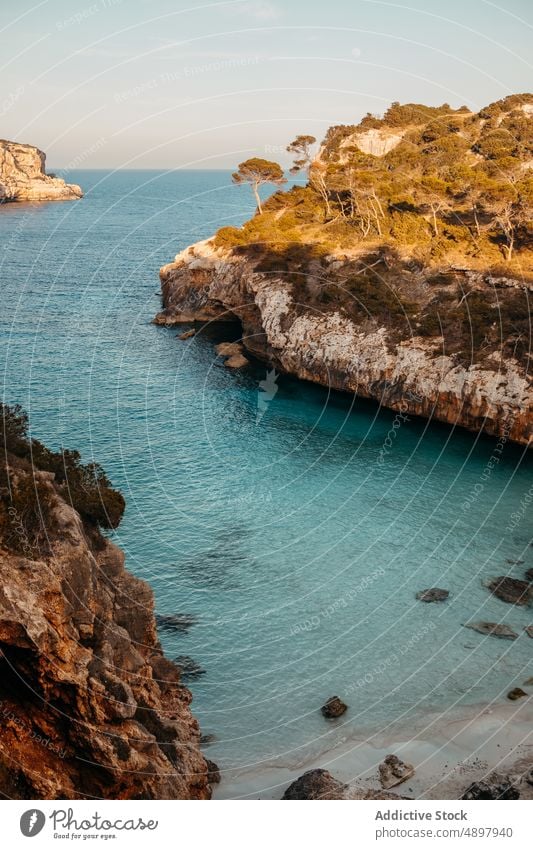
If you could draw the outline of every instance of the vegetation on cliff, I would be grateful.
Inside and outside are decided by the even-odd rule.
[[[287,149],[296,157],[292,171],[308,173],[308,184],[273,194],[263,205],[263,214],[255,216],[241,228],[225,227],[216,233],[214,244],[255,260],[257,270],[292,282],[296,298],[303,308],[336,309],[357,321],[387,327],[394,339],[419,336],[434,340],[442,349],[465,363],[478,362],[497,351],[529,368],[531,345],[529,292],[533,281],[533,94],[513,95],[472,114],[468,109],[393,103],[382,118],[367,114],[358,125],[331,127],[317,154],[312,154],[313,136],[298,136]],[[343,261],[337,274],[331,257]]]
[[[99,529],[117,528],[125,508],[124,497],[111,484],[101,466],[96,463],[82,464],[79,452],[65,448],[55,452],[28,435],[28,417],[21,407],[0,404],[2,427],[0,431],[0,446],[3,456],[0,466],[0,534],[4,546],[10,550],[26,553],[30,550],[43,556],[46,552],[48,536],[53,526],[52,498],[50,489],[40,476],[34,475],[34,470],[51,473],[55,488],[59,495],[77,511],[97,535]]]

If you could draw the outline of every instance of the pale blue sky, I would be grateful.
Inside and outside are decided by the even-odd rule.
[[[298,131],[322,136],[331,123],[356,123],[366,111],[381,113],[392,100],[467,105],[475,109],[509,93],[533,90],[533,4],[528,0],[405,0],[239,0],[207,3],[197,0],[1,0],[2,62],[0,108],[0,137],[36,144],[48,152],[49,167],[133,167],[137,168],[230,167],[251,154],[287,161],[282,151]]]

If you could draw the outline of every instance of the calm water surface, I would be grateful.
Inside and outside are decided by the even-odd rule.
[[[258,381],[265,378],[264,368],[243,375],[226,370],[215,356],[211,338],[177,341],[175,329],[158,328],[149,323],[159,307],[158,269],[187,244],[210,235],[219,225],[244,221],[253,210],[246,192],[231,187],[226,172],[91,172],[69,174],[87,190],[82,202],[0,208],[2,309],[0,342],[4,398],[29,410],[34,434],[53,446],[69,445],[102,463],[127,500],[127,511],[115,539],[126,552],[129,568],[152,584],[158,612],[195,614],[198,622],[185,634],[160,634],[167,653],[192,657],[206,672],[190,684],[203,732],[217,736],[208,752],[223,768],[256,764],[277,757],[285,764],[324,750],[351,733],[374,728],[393,728],[418,712],[496,699],[529,675],[533,643],[523,633],[515,643],[484,637],[460,626],[472,618],[508,623],[520,632],[533,616],[490,597],[482,582],[507,571],[518,578],[533,562],[530,513],[526,512],[512,531],[506,529],[531,483],[531,462],[520,463],[522,451],[506,445],[498,465],[482,478],[496,442],[414,419],[401,425],[384,464],[377,462],[395,414],[282,377],[276,395],[258,411]],[[351,708],[338,725],[327,724],[316,709],[333,693],[345,697]],[[441,606],[414,602],[414,592],[433,585],[450,589],[450,600]]]

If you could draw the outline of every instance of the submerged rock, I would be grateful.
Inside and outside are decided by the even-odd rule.
[[[313,800],[344,799],[347,790],[347,786],[333,777],[329,771],[322,769],[314,769],[305,773],[289,785],[282,797],[283,800]]]
[[[391,754],[386,756],[383,762],[379,767],[379,779],[382,786],[385,790],[398,785],[408,780],[414,775],[415,771],[413,766],[404,762],[395,755]]]
[[[446,600],[449,596],[449,591],[444,589],[438,588],[431,588],[429,589],[423,590],[416,593],[416,599],[425,602],[437,602]]]
[[[331,696],[321,708],[322,715],[329,719],[338,718],[346,712],[348,706],[337,696]]]
[[[523,697],[527,697],[527,693],[519,687],[516,687],[507,694],[508,699],[513,701]]]
[[[474,782],[468,787],[460,798],[463,800],[517,800],[520,796],[520,792],[512,783],[508,775],[503,776],[493,773],[483,780]]]
[[[482,621],[478,622],[464,623],[464,627],[474,630],[482,634],[498,637],[504,639],[508,639],[515,640],[519,636],[507,625]]]
[[[220,783],[221,777],[219,769],[217,764],[210,760],[206,758],[207,770],[207,777],[210,784],[216,784]]]
[[[529,568],[529,569],[525,571],[525,578],[528,582],[533,583],[533,568]]]
[[[198,678],[202,675],[206,674],[206,670],[201,667],[194,659],[186,655],[180,655],[175,657],[173,661],[180,671],[181,678],[186,679],[191,679],[193,680]]]
[[[198,617],[193,614],[156,614],[155,620],[157,627],[161,630],[172,632],[185,632],[193,625],[197,623]]]
[[[494,579],[488,583],[488,587],[492,593],[505,602],[517,605],[524,606],[530,604],[533,598],[533,588],[528,582],[506,576],[501,576]]]

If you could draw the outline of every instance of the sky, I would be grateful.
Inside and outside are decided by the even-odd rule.
[[[36,145],[47,152],[48,168],[228,168],[253,155],[288,163],[285,147],[299,132],[322,138],[330,124],[356,124],[366,112],[381,114],[392,101],[464,105],[475,110],[510,93],[533,91],[533,3],[529,0],[345,0],[237,0],[226,3],[195,0],[0,0],[1,61],[0,137]]]

